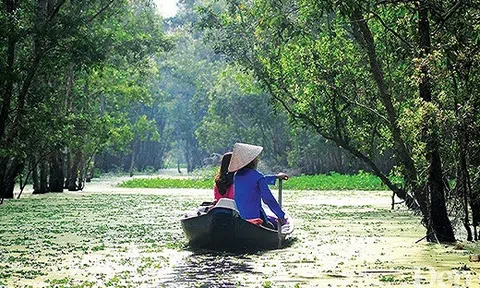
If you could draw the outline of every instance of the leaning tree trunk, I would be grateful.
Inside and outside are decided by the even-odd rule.
[[[49,188],[50,192],[63,192],[64,180],[64,165],[63,156],[61,151],[55,151],[50,155],[50,159]]]
[[[432,125],[434,115],[427,115],[423,122],[423,138],[426,144],[426,159],[429,166],[427,180],[427,190],[430,197],[428,205],[429,218],[427,220],[427,233],[429,241],[451,242],[455,241],[453,229],[447,213],[444,191],[443,174],[440,154],[438,136],[435,129]],[[418,7],[418,25],[420,58],[426,59],[431,54],[431,48],[430,29],[428,16],[429,10],[427,0],[421,0]],[[432,102],[432,81],[427,61],[423,61],[424,64],[420,67],[421,75],[419,87],[419,93],[422,100],[427,103]]]
[[[0,160],[0,199],[13,199],[14,195],[15,179],[20,173],[24,166],[14,158],[6,157],[2,157]]]
[[[180,175],[182,173],[180,165],[180,158],[178,158],[177,161],[177,170]]]
[[[415,200],[403,190],[395,186],[378,168],[373,161],[352,147],[346,149],[344,145],[349,143],[338,143],[357,158],[363,161],[371,168],[373,173],[379,177],[385,185],[389,187],[399,198],[405,200],[408,207],[421,209],[425,223],[428,217],[427,201],[425,193],[418,186],[418,177],[416,168],[413,160],[402,137],[400,128],[398,122],[398,116],[393,103],[392,96],[387,88],[387,84],[385,80],[381,61],[377,57],[375,41],[370,29],[361,11],[360,7],[356,7],[350,16],[351,24],[353,35],[361,47],[365,50],[369,60],[370,67],[370,71],[377,85],[380,100],[384,106],[390,130],[392,134],[393,147],[398,158],[404,169],[404,178],[407,185],[413,192]]]

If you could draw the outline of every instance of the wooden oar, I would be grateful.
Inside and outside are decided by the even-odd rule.
[[[282,248],[282,223],[281,223],[279,218],[278,217],[277,223],[278,241],[278,247],[279,249]],[[279,179],[279,183],[278,198],[278,202],[281,209],[282,206],[282,189],[283,179]]]

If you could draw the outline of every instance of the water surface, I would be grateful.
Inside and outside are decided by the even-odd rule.
[[[124,178],[108,178],[94,181],[82,192],[71,192],[41,195],[25,194],[21,200],[9,201],[0,208],[0,286],[11,287],[264,287],[388,287],[479,287],[479,263],[469,263],[467,251],[422,242],[414,243],[425,234],[418,217],[401,206],[394,211],[390,210],[391,193],[387,191],[284,191],[284,205],[295,220],[295,240],[290,247],[280,250],[238,254],[189,249],[182,231],[179,220],[185,213],[198,204],[212,198],[212,191],[188,189],[125,189],[114,186]]]

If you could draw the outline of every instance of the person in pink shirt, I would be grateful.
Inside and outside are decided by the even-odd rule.
[[[232,152],[228,152],[223,155],[220,169],[215,178],[214,193],[215,203],[221,198],[225,198],[234,199],[234,187],[233,182],[234,172],[228,172],[228,169],[232,155]]]

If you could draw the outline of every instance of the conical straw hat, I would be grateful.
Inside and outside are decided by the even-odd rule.
[[[262,151],[264,147],[247,144],[241,143],[236,143],[234,146],[231,161],[228,168],[228,172],[233,172],[238,170],[244,167],[254,160]]]

